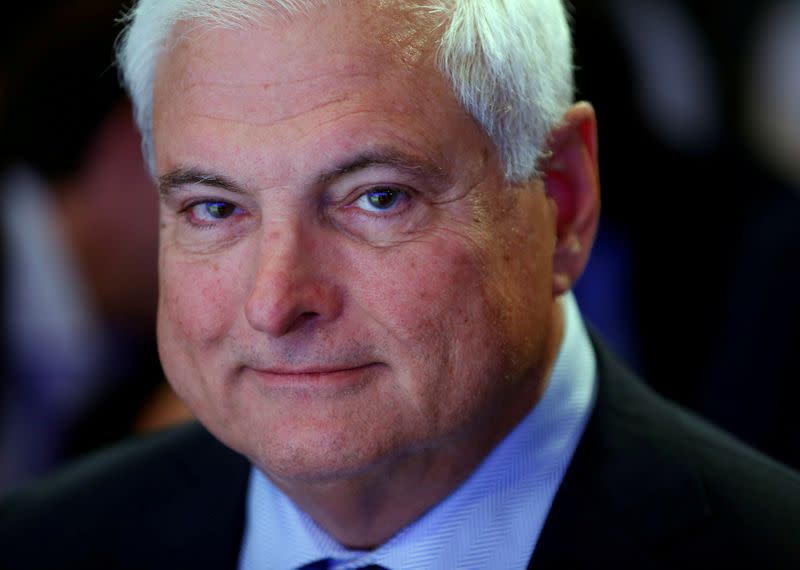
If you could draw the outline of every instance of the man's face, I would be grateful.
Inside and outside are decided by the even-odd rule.
[[[374,9],[369,15],[355,7],[335,7],[288,22],[270,18],[244,31],[207,30],[182,24],[174,33],[185,36],[160,62],[154,96],[154,143],[162,185],[159,332],[160,351],[167,376],[200,420],[218,437],[279,480],[347,477],[414,453],[450,453],[493,445],[535,402],[558,342],[551,278],[555,219],[540,183],[507,185],[494,148],[457,102],[444,78],[436,70],[427,26],[395,8]]]

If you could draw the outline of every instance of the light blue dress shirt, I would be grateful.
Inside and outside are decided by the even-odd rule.
[[[594,403],[596,378],[595,356],[572,293],[561,298],[565,311],[565,333],[547,388],[538,404],[486,458],[466,481],[439,504],[377,549],[367,552],[346,549],[317,525],[258,470],[252,469],[249,483],[245,529],[239,564],[240,570],[290,570],[319,559],[332,558],[334,570],[349,570],[369,564],[378,564],[390,570],[457,568],[461,570],[493,568],[524,569],[529,562],[553,500],[582,434]]]

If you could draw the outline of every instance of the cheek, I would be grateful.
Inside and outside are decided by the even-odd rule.
[[[543,351],[552,327],[552,314],[554,299],[552,292],[552,268],[554,229],[547,217],[541,193],[523,193],[516,202],[516,212],[508,212],[504,217],[506,223],[500,225],[504,231],[494,231],[494,238],[488,247],[486,274],[491,277],[486,279],[486,297],[498,323],[497,327],[503,336],[503,350],[509,362],[511,376],[528,373],[532,367],[538,367],[545,356]]]
[[[239,284],[243,280],[233,278],[238,275],[235,259],[212,259],[201,257],[184,256],[165,247],[161,252],[160,266],[159,335],[167,334],[189,346],[200,347],[211,345],[223,338],[234,322],[237,311],[242,305],[240,301],[241,294]]]
[[[406,342],[416,343],[442,329],[452,322],[465,319],[469,306],[463,301],[475,295],[479,285],[478,272],[475,257],[464,244],[447,236],[436,236],[414,243],[412,247],[404,246],[381,253],[361,269],[362,287],[357,296],[370,312],[392,335],[396,335]]]
[[[390,356],[392,366],[397,373],[396,382],[405,397],[410,397],[419,415],[419,422],[434,429],[448,430],[457,419],[485,387],[473,385],[493,376],[497,362],[492,361],[499,353],[488,345],[502,343],[498,328],[499,321],[487,301],[480,257],[470,243],[447,232],[386,253],[384,259],[379,259],[362,273],[366,287],[359,294],[365,309],[379,325],[383,335],[383,353]]]

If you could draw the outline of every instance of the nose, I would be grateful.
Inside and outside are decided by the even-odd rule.
[[[274,229],[262,240],[254,280],[249,290],[245,308],[245,315],[250,325],[255,329],[275,337],[280,337],[303,328],[331,322],[339,316],[342,306],[341,295],[325,268],[331,266],[326,261],[327,251],[322,240],[309,235],[301,227],[289,227],[280,230]]]

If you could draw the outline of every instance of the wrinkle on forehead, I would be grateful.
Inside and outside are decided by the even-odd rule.
[[[182,95],[186,109],[204,109],[199,113],[194,111],[193,115],[222,121],[246,123],[252,126],[262,126],[277,125],[307,114],[318,112],[337,105],[356,106],[358,98],[357,94],[328,89],[320,92],[318,97],[304,97],[305,91],[288,91],[283,89],[268,93],[269,86],[257,85],[245,86],[202,83],[188,87]],[[235,91],[238,105],[233,107],[226,102]],[[201,101],[202,105],[193,104]],[[298,101],[306,104],[298,105]]]
[[[238,123],[252,127],[274,127],[304,115],[324,110],[329,107],[343,103],[348,99],[345,95],[313,104],[306,108],[298,110],[293,108],[290,112],[282,113],[274,107],[270,108],[268,113],[261,117],[258,112],[263,110],[260,105],[255,103],[251,106],[243,105],[234,113],[230,112],[224,106],[220,105],[215,108],[208,108],[208,112],[198,113],[193,113],[194,117],[220,122]]]

